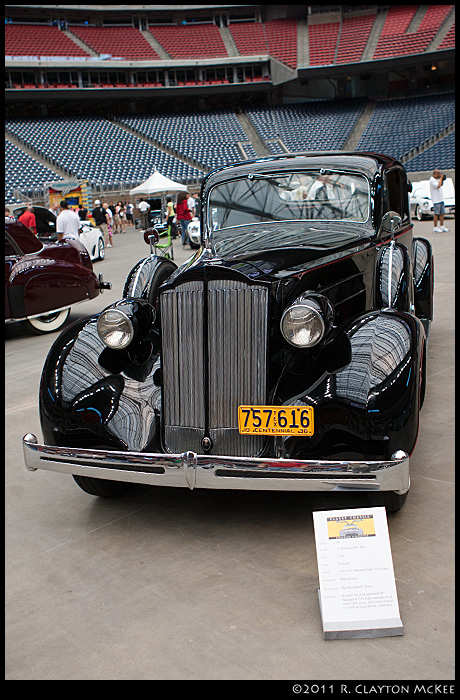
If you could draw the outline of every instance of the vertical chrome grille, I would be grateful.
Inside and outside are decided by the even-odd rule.
[[[249,286],[239,281],[225,280],[213,280],[208,283],[207,298],[207,347],[206,358],[203,351],[204,325],[204,298],[203,283],[191,281],[161,295],[163,363],[163,409],[166,448],[172,452],[191,450],[202,453],[202,440],[207,427],[213,443],[212,453],[239,456],[255,456],[262,450],[264,437],[240,435],[238,431],[238,406],[242,404],[264,404],[266,400],[267,311],[268,297],[267,289],[259,286]],[[206,375],[204,361],[208,363]]]

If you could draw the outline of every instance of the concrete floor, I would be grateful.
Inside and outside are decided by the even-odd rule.
[[[415,234],[426,236],[433,244],[435,259],[435,318],[431,329],[428,356],[428,382],[417,447],[411,460],[411,491],[403,509],[388,519],[400,610],[405,632],[404,637],[323,641],[317,593],[318,580],[312,511],[363,505],[352,495],[337,498],[332,495],[258,492],[227,492],[139,487],[123,498],[108,501],[87,495],[66,475],[41,471],[30,473],[24,469],[21,440],[26,431],[41,437],[38,413],[38,385],[47,352],[58,333],[33,337],[19,323],[6,326],[6,680],[186,680],[207,679],[384,680],[441,680],[454,678],[454,304],[455,221],[448,218],[449,234],[432,234],[432,222],[415,222]],[[114,287],[96,300],[73,307],[70,320],[98,311],[119,298],[129,269],[149,252],[139,233],[130,227],[125,236],[118,234],[104,261],[94,265]],[[191,254],[175,241],[176,263]]]

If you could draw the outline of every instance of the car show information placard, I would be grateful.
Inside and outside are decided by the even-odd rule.
[[[358,638],[403,635],[403,627],[400,617],[385,507],[313,512],[320,587],[318,591],[324,639]]]

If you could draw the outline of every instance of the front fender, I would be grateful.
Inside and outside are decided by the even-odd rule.
[[[81,445],[135,451],[160,451],[159,434],[159,423],[161,392],[155,381],[160,366],[159,357],[149,364],[149,369],[142,381],[134,378],[123,371],[111,372],[99,364],[99,358],[105,347],[97,333],[97,315],[87,320],[81,321],[71,326],[59,336],[49,351],[42,374],[40,389],[40,417],[43,434],[46,444],[68,446]]]
[[[170,260],[157,256],[152,255],[136,263],[130,272],[126,280],[123,292],[123,298],[130,297],[146,299],[154,306],[158,293],[159,286],[177,269],[177,265]]]
[[[414,449],[418,433],[421,371],[425,333],[422,323],[409,313],[392,310],[371,312],[359,318],[346,330],[351,346],[351,360],[347,366],[333,374],[327,374],[313,389],[291,399],[286,404],[309,405],[314,407],[315,432],[313,438],[287,439],[285,447],[288,456],[345,455],[356,454],[390,456],[399,448],[410,454]]]

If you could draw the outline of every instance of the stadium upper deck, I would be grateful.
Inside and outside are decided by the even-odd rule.
[[[263,18],[268,11],[256,10],[275,6],[251,6],[250,20],[230,10],[242,6],[214,6],[230,9],[204,17],[190,9],[187,15],[171,12],[169,16],[151,14],[144,16],[136,12],[116,18],[104,16],[64,11],[70,6],[52,6],[60,9],[60,19],[50,12],[49,17],[36,22],[31,6],[8,6],[5,29],[6,89],[99,88],[182,87],[247,83],[268,81],[276,83],[292,80],[296,72],[315,68],[361,64],[406,56],[435,55],[454,48],[455,5],[448,5],[332,6],[333,11],[320,11],[320,6],[311,6],[314,11],[308,15],[308,6],[302,6],[293,17]],[[273,69],[272,60],[285,69]],[[63,78],[59,78],[59,72],[68,74]]]

